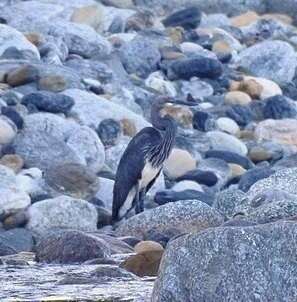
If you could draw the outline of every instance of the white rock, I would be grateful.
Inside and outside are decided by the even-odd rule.
[[[37,233],[41,234],[51,229],[59,228],[70,229],[85,231],[96,231],[98,215],[95,206],[86,201],[65,196],[61,196],[56,198],[44,200],[34,204],[29,207],[28,210],[29,222],[28,220],[27,228]]]
[[[14,47],[21,51],[30,51],[35,55],[37,59],[40,59],[40,55],[38,49],[26,39],[24,35],[15,29],[9,26],[2,24],[0,24],[0,55],[2,55],[5,50],[10,47]]]
[[[103,201],[107,209],[110,210],[112,209],[113,193],[113,191],[114,181],[109,179],[104,178],[100,178],[100,185],[99,190],[96,194],[96,198],[98,198],[102,201]]]
[[[173,84],[171,82],[164,80],[164,75],[160,72],[159,71],[151,73],[145,81],[145,85],[163,94],[167,95],[171,97],[175,97],[177,93],[175,88]]]
[[[180,182],[179,182],[172,187],[172,191],[173,190],[177,192],[181,192],[185,190],[193,190],[201,192],[203,192],[202,186],[198,184],[198,183],[194,181],[185,180]]]
[[[1,187],[0,190],[0,213],[10,214],[15,213],[26,208],[30,205],[31,201],[31,200],[28,194],[21,190],[16,188],[5,188]]]
[[[16,134],[16,132],[13,126],[9,121],[4,118],[0,118],[0,144],[8,144],[12,141]]]
[[[36,195],[40,193],[40,194],[44,192],[41,185],[42,179],[42,172],[40,169],[36,168],[29,168],[31,169],[26,169],[21,171],[16,177],[16,184],[17,188],[25,192],[30,195]]]
[[[195,43],[189,42],[183,42],[180,46],[182,52],[187,55],[200,55],[208,58],[212,58],[217,59],[217,57],[213,52],[209,51],[201,46]]]
[[[97,127],[101,121],[107,118],[111,118],[119,121],[125,118],[132,120],[135,124],[137,130],[141,130],[141,129],[150,125],[142,116],[136,114],[122,106],[116,104],[92,93],[77,89],[68,89],[62,93],[70,96],[75,100],[75,104],[72,108],[71,113],[77,117],[82,123],[91,127],[92,128],[97,128]]]
[[[211,143],[212,148],[218,150],[224,150],[234,152],[244,156],[248,154],[248,150],[245,144],[235,137],[226,133],[218,131],[211,131],[206,134],[209,138]]]
[[[218,128],[222,131],[226,132],[230,134],[235,135],[239,133],[240,129],[237,123],[233,120],[229,118],[225,117],[220,117],[222,118],[217,119],[216,123],[217,123]]]

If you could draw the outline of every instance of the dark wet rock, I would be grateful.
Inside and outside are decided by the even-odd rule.
[[[152,72],[157,70],[157,66],[161,59],[161,55],[157,47],[151,39],[140,36],[136,36],[133,40],[123,45],[120,50],[120,55],[122,63],[128,73],[135,73],[139,76],[144,78],[148,76]]]
[[[123,280],[127,281],[136,280],[137,278],[135,275],[117,266],[113,265],[101,265],[92,271],[87,273],[77,274],[69,274],[65,277],[58,281],[58,285],[75,285],[92,284],[96,284],[104,282],[109,282],[119,280]]]
[[[22,228],[15,228],[17,229],[13,229],[6,231],[0,231],[0,246],[5,245],[14,251],[14,253],[25,252],[33,251],[32,250],[34,246],[34,242],[33,237],[30,231],[27,230]]]
[[[95,173],[91,172],[86,166],[76,163],[62,163],[58,165],[53,165],[44,171],[44,179],[50,188],[50,193],[55,194],[62,194],[71,196],[75,198],[84,199],[88,200],[95,195],[99,188],[99,180]]]
[[[54,263],[68,264],[73,263],[81,263],[91,259],[100,258],[104,258],[110,255],[108,247],[104,241],[91,235],[86,234],[82,232],[76,231],[62,231],[44,236],[36,246],[36,257],[39,262]]]
[[[248,191],[253,184],[260,180],[268,177],[274,173],[275,172],[268,167],[256,167],[252,169],[251,169],[248,171],[243,175],[242,175],[238,184],[238,188],[243,191],[246,192]]]
[[[206,204],[211,205],[212,205],[214,198],[212,195],[203,192],[192,190],[186,190],[178,192],[177,192],[173,190],[162,190],[164,191],[159,191],[155,194],[154,201],[156,203],[160,205],[163,205],[170,202],[174,202],[184,200],[189,200],[196,199],[206,203]]]
[[[223,71],[222,65],[219,61],[214,59],[201,56],[196,56],[193,58],[177,60],[170,64],[168,71],[168,77],[173,80],[174,79],[183,79],[188,80],[192,77],[196,76],[202,78],[217,78],[221,76]]]
[[[14,122],[18,129],[22,129],[24,121],[22,117],[19,113],[19,112],[14,109],[15,108],[9,107],[2,107],[1,110],[1,114],[7,117]]]
[[[195,7],[188,7],[188,8],[177,11],[167,17],[162,21],[165,27],[175,27],[180,26],[187,30],[190,29],[194,29],[199,26],[201,19],[201,12],[198,8],[198,7],[193,6]]]
[[[145,251],[131,256],[123,262],[120,266],[126,270],[133,273],[138,276],[140,277],[149,276],[157,276],[158,274],[159,266],[162,258],[163,252],[164,251]]]
[[[138,243],[141,241],[141,240],[135,237],[129,236],[125,236],[123,237],[119,237],[119,239],[126,243],[130,246],[133,247]]]
[[[51,92],[47,92],[43,91],[45,92],[38,92],[29,94],[23,97],[22,101],[22,105],[23,104],[27,106],[32,105],[36,106],[39,110],[54,113],[65,113],[65,114],[69,112],[74,104],[74,100],[70,97],[66,95],[53,93]]]
[[[169,229],[175,229],[182,233],[203,230],[201,229],[220,225],[223,221],[222,216],[215,210],[203,202],[196,200],[192,200],[188,201],[181,201],[160,206],[160,207],[146,211],[124,221],[123,220],[115,232],[119,235],[128,235],[141,238],[149,230],[157,227],[159,231],[165,231]]]
[[[278,222],[264,225],[244,227],[228,227],[214,228],[179,238],[171,242],[167,248],[160,269],[160,273],[155,285],[152,298],[152,302],[181,301],[188,301],[192,300],[199,301],[247,301],[256,299],[260,301],[277,301],[294,299],[296,283],[294,262],[290,259],[296,250],[297,226],[296,222]],[[281,274],[282,278],[271,278]]]
[[[293,118],[297,116],[297,108],[293,101],[281,95],[278,95],[264,100],[265,104],[264,108],[263,109],[263,115],[265,119],[278,119],[289,118]]]
[[[112,221],[112,216],[111,212],[103,207],[96,207],[98,215],[98,220],[97,227],[100,228],[107,225],[111,225]]]
[[[216,209],[223,215],[229,218],[233,217],[234,214],[236,214],[236,208],[241,205],[247,203],[245,193],[240,190],[231,188],[227,189],[222,191],[217,194],[213,206]]]
[[[99,136],[102,142],[105,146],[108,146],[115,145],[119,139],[120,135],[121,135],[122,129],[120,123],[113,119],[106,119],[101,121],[97,129],[98,136]]]
[[[209,113],[202,111],[196,111],[193,116],[193,128],[198,130],[201,131],[208,132],[206,131],[214,130],[215,128],[215,122],[213,118]]]
[[[227,116],[235,121],[241,126],[245,126],[250,123],[253,119],[253,113],[251,109],[247,106],[238,105],[234,105],[227,109],[226,114]]]
[[[213,172],[209,171],[203,171],[198,169],[187,172],[185,175],[177,178],[176,181],[191,180],[203,185],[210,186],[214,186],[218,181],[218,177]]]
[[[289,98],[294,100],[297,99],[297,87],[295,82],[289,82],[291,83],[287,83],[281,86],[282,92],[283,90],[283,95],[284,95]]]
[[[246,169],[249,169],[253,167],[254,165],[247,157],[239,155],[239,154],[229,151],[215,150],[210,150],[205,153],[205,158],[218,158],[223,160],[227,162],[227,163],[231,163],[239,165]]]
[[[9,72],[6,77],[6,80],[9,85],[14,87],[17,86],[23,85],[28,83],[36,81],[38,79],[39,73],[37,68],[31,65],[25,65],[23,66],[15,69]]]

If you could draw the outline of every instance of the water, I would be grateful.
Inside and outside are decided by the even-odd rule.
[[[35,263],[27,266],[0,266],[0,301],[6,302],[15,301],[53,301],[57,302],[76,301],[94,301],[98,302],[113,301],[123,301],[146,302],[150,301],[154,278],[143,278],[135,281],[115,280],[108,282],[102,282],[99,284],[82,284],[60,285],[58,281],[70,275],[82,275],[95,270],[99,265],[40,265]]]

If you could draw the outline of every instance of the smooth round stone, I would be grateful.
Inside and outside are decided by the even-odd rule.
[[[297,107],[295,103],[291,100],[284,96],[280,95],[276,96],[274,96],[264,100],[265,101],[265,105],[263,109],[263,115],[265,119],[276,119],[291,118],[295,118],[297,115]]]
[[[215,129],[215,121],[212,116],[208,113],[203,111],[197,111],[194,113],[193,120],[193,128],[197,130],[205,132],[211,130]]]
[[[237,164],[245,168],[245,169],[249,169],[253,167],[254,166],[252,162],[246,157],[233,152],[228,151],[216,150],[210,150],[205,153],[205,157],[208,158],[218,158],[223,160],[227,162],[228,163],[232,163]]]
[[[255,138],[259,141],[268,140],[282,144],[292,145],[297,147],[297,140],[296,131],[297,123],[296,119],[290,119],[274,120],[270,119],[261,122],[256,126],[255,131]]]
[[[99,125],[97,129],[97,133],[100,138],[102,142],[105,146],[112,146],[116,144],[120,137],[122,132],[121,125],[120,123],[112,119],[104,119]]]
[[[237,123],[233,120],[229,118],[225,117],[222,117],[218,119],[217,118],[216,122],[220,130],[233,135],[238,135],[238,134],[240,131],[240,129]]]
[[[198,200],[203,202],[209,205],[212,205],[214,198],[213,196],[204,192],[193,190],[186,190],[179,192],[178,192],[171,190],[164,190],[162,191],[158,191],[154,197],[154,202],[160,205],[166,204],[166,203],[179,201],[184,200]]]
[[[223,74],[223,69],[222,64],[218,60],[210,58],[204,57],[200,55],[193,58],[188,58],[175,61],[170,64],[168,71],[168,77],[172,80],[177,79],[181,79],[188,80],[192,77],[209,78],[214,79],[219,77]]]
[[[14,229],[20,227],[24,227],[28,221],[28,218],[25,210],[23,210],[6,217],[3,221],[3,225],[6,230]]]
[[[0,160],[0,164],[5,166],[13,170],[16,174],[19,172],[20,172],[24,165],[24,161],[19,155],[15,154],[5,154]]]
[[[272,159],[273,154],[266,149],[260,146],[254,146],[256,147],[252,147],[249,151],[249,157],[252,161],[256,163],[259,162],[263,161],[267,161],[271,159]]]
[[[36,81],[38,78],[39,73],[37,68],[33,66],[29,65],[25,65],[25,66],[20,67],[13,70],[8,73],[6,79],[8,84],[13,87],[19,86]]]
[[[249,11],[245,13],[231,18],[231,22],[232,26],[238,27],[242,27],[247,26],[258,20],[259,20],[260,16],[255,12],[253,11]]]
[[[213,172],[209,171],[204,171],[197,169],[196,169],[186,173],[186,174],[176,179],[177,181],[190,180],[197,182],[197,183],[209,186],[211,186],[215,185],[218,181],[218,177]]]
[[[201,11],[195,6],[191,7],[190,7],[180,10],[179,10],[170,15],[162,21],[165,27],[176,27],[180,26],[187,30],[190,29],[194,29],[199,26],[201,19]]]
[[[212,46],[212,51],[219,56],[220,55],[225,55],[232,54],[232,49],[228,43],[229,42],[227,42],[223,40],[219,40],[215,42],[214,43]]]
[[[14,128],[12,123],[10,124],[8,119],[7,121],[5,117],[1,118],[0,119],[0,144],[4,144],[3,145],[11,143],[14,138],[16,134],[16,132]]]
[[[227,116],[236,122],[239,126],[243,126],[243,127],[249,124],[253,119],[253,113],[251,109],[247,106],[238,105],[234,105],[227,109],[226,114]]]
[[[201,185],[194,181],[186,180],[176,183],[172,188],[172,190],[176,192],[182,192],[186,190],[189,190],[203,192],[203,187],[202,189]]]
[[[48,92],[42,91],[44,92],[38,92],[29,94],[23,97],[22,101],[22,105],[23,104],[28,107],[28,106],[33,105],[40,110],[53,113],[65,113],[65,114],[69,112],[74,104],[74,99],[66,95],[53,93],[54,92]]]
[[[260,99],[262,94],[263,94],[264,88],[258,81],[252,78],[248,79],[245,79],[242,81],[238,83],[238,90],[239,90],[246,93],[253,99]]]
[[[154,241],[141,241],[134,246],[134,250],[137,254],[149,251],[164,251],[164,250],[163,246],[159,243]]]
[[[1,114],[5,116],[11,120],[16,125],[18,129],[22,129],[23,127],[24,121],[22,117],[18,111],[11,107],[2,107],[1,110]]]
[[[230,91],[232,92],[228,92],[225,96],[225,103],[229,105],[240,105],[245,106],[251,103],[252,100],[250,96],[247,94],[243,92],[239,91]]]
[[[266,167],[262,168],[261,167],[257,167],[253,169],[251,169],[248,171],[243,175],[242,175],[238,184],[238,188],[244,192],[247,192],[252,186],[254,184],[260,180],[268,177],[275,173],[274,172],[270,167]]]
[[[39,90],[43,90],[55,92],[60,92],[66,89],[67,87],[67,83],[64,77],[59,75],[51,75],[53,76],[49,76],[43,77],[39,80],[38,85]]]
[[[277,95],[281,95],[283,94],[281,89],[278,84],[271,80],[263,78],[258,77],[254,77],[246,76],[245,78],[244,76],[244,81],[247,81],[252,80],[259,84],[262,88],[261,95],[260,93],[260,98],[261,100]]]
[[[236,177],[241,176],[248,170],[245,169],[241,166],[236,164],[230,163],[229,166],[231,170],[232,176],[232,177]]]
[[[201,28],[221,28],[225,26],[229,26],[231,25],[231,21],[230,20],[225,14],[219,13],[214,13],[216,14],[202,15],[202,17],[200,27]]]
[[[244,156],[247,154],[248,150],[245,144],[235,137],[226,133],[218,131],[211,131],[206,134],[209,138],[211,143],[212,149],[230,151],[238,154]]]
[[[175,179],[185,174],[189,171],[194,170],[196,167],[196,161],[192,155],[187,151],[186,150],[178,149],[174,148],[176,149],[173,149],[169,157],[165,162],[164,165],[164,173],[171,179]]]

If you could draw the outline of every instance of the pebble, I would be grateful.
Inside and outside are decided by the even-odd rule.
[[[67,83],[63,76],[55,75],[51,75],[53,76],[48,76],[40,78],[38,82],[38,86],[39,90],[44,90],[54,92],[60,92],[66,89],[67,87]]]
[[[20,172],[24,165],[24,161],[19,155],[15,154],[5,154],[0,160],[0,164],[5,166],[13,170],[16,174],[19,172]]]
[[[19,86],[33,82],[37,80],[39,75],[38,69],[36,67],[29,65],[25,65],[23,66],[15,69],[8,72],[6,78],[7,83],[12,87]]]
[[[23,97],[22,102],[22,104],[26,105],[27,107],[31,105],[37,106],[35,107],[39,109],[39,110],[54,113],[62,113],[66,114],[70,111],[74,104],[74,100],[70,97],[66,95],[43,91],[44,92],[38,92],[29,94]]]
[[[16,136],[16,132],[13,126],[13,123],[9,123],[9,121],[7,118],[3,117],[1,118],[0,119],[0,144],[4,145],[7,144],[11,143],[15,136]]]
[[[134,247],[134,251],[138,254],[149,251],[164,251],[164,247],[163,249],[162,245],[157,242],[151,241],[140,241],[142,242],[138,242]]]
[[[293,101],[284,96],[280,95],[276,96],[275,96],[265,99],[265,105],[263,109],[263,115],[265,119],[276,119],[293,118],[297,116],[297,107]]]
[[[190,29],[194,29],[199,26],[201,19],[201,13],[198,7],[190,7],[177,11],[170,15],[162,21],[164,25],[164,26],[169,27],[169,26],[173,27],[177,27],[180,26],[187,30]]]
[[[193,128],[198,130],[201,131],[206,132],[210,130],[214,130],[215,128],[215,121],[211,114],[207,112],[203,111],[196,111],[193,116]]]
[[[243,92],[239,91],[230,91],[232,92],[228,92],[225,96],[225,103],[231,105],[238,105],[245,106],[251,103],[252,100],[249,95]]]
[[[189,80],[190,78],[195,76],[201,78],[216,78],[220,77],[223,71],[222,65],[219,61],[214,59],[201,56],[195,56],[195,58],[190,58],[178,60],[170,64],[168,71],[168,75],[169,79],[182,79]]]
[[[229,118],[225,117],[222,117],[218,119],[217,118],[216,122],[220,130],[235,136],[239,134],[240,130],[240,129],[236,122],[233,120]]]
[[[243,156],[247,155],[248,151],[248,150],[245,144],[241,141],[235,137],[226,133],[219,131],[211,131],[206,134],[209,138],[211,142],[211,145],[212,149],[230,151],[238,154]]]
[[[253,113],[250,107],[241,105],[233,105],[227,109],[226,113],[227,117],[228,117],[234,120],[240,126],[247,126],[253,119]]]
[[[106,120],[102,120],[98,126],[97,131],[98,136],[99,136],[101,141],[104,145],[105,146],[109,146],[116,145],[119,140],[122,131],[121,124],[118,122],[112,119],[104,119]]]
[[[174,179],[178,178],[179,177],[196,168],[196,161],[194,158],[188,151],[174,148],[176,149],[173,149],[169,157],[164,164],[164,172],[169,178]]]
[[[260,146],[254,146],[256,147],[252,147],[249,151],[249,153],[248,155],[251,160],[256,163],[263,161],[267,161],[272,159],[273,154],[267,149]]]

